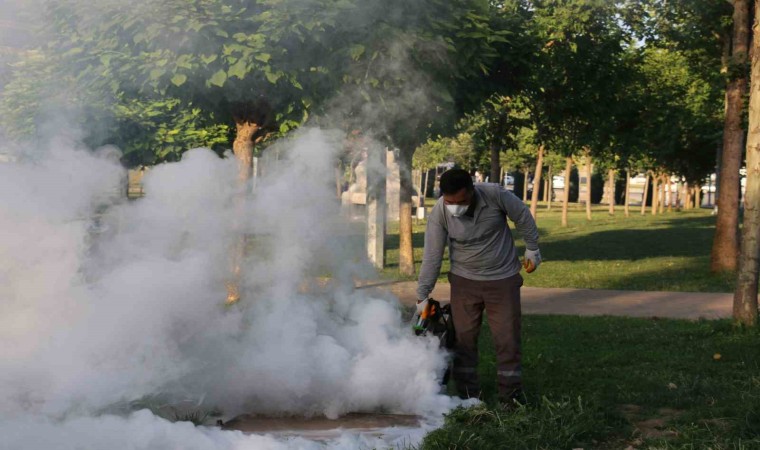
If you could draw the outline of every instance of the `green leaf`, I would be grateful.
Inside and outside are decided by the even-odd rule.
[[[73,56],[80,54],[84,52],[84,48],[76,47],[69,50],[63,54],[64,57],[68,57]]]
[[[260,53],[253,57],[257,60],[262,62],[267,63],[270,61],[271,57],[271,55],[267,53]]]
[[[209,79],[209,83],[214,86],[223,87],[225,83],[227,80],[227,73],[223,70],[219,70]]]
[[[171,83],[178,87],[185,83],[187,80],[187,76],[183,74],[178,73],[173,76],[171,80]]]
[[[366,49],[364,45],[359,44],[355,44],[357,45],[352,45],[349,50],[349,53],[352,59],[356,61],[360,59],[365,52]]]
[[[110,62],[112,58],[112,55],[111,55],[105,54],[107,55],[103,55],[100,57],[101,65],[102,63],[105,67],[109,67],[110,66]]]
[[[273,84],[276,84],[279,79],[280,79],[281,75],[282,74],[267,71],[266,73],[265,71],[265,75],[268,81]]]
[[[176,62],[176,67],[180,68],[191,69],[193,68],[191,63],[193,58],[192,55],[184,54],[180,55]]]
[[[150,71],[149,78],[151,80],[157,80],[163,76],[167,70],[159,68],[157,68]]]
[[[215,61],[218,57],[218,55],[214,54],[210,55],[201,55],[201,59],[203,63],[207,65],[210,64]]]
[[[242,59],[236,63],[229,68],[227,74],[229,78],[236,77],[242,80],[246,76],[248,72],[247,67],[247,62]]]

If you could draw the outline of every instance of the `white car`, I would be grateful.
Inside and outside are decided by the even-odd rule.
[[[552,183],[552,187],[555,189],[564,189],[564,176],[560,175],[561,176],[553,176]]]

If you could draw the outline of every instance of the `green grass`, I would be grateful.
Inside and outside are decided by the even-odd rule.
[[[712,274],[709,269],[710,253],[714,231],[714,217],[706,210],[676,211],[656,216],[640,216],[638,208],[632,208],[630,218],[624,217],[622,207],[618,207],[614,216],[608,215],[606,207],[595,207],[592,221],[586,221],[584,210],[571,204],[568,228],[560,227],[561,207],[555,206],[550,212],[540,208],[538,214],[541,252],[544,262],[538,271],[525,277],[525,286],[607,289],[711,292],[733,292],[734,275],[730,274]],[[387,266],[382,275],[390,279],[398,278],[398,223],[393,223],[388,226],[387,249]],[[413,241],[417,268],[421,262],[424,239],[425,221],[415,221]],[[440,281],[445,281],[450,264],[446,253]],[[521,255],[523,243],[518,239]]]
[[[448,416],[444,427],[427,435],[421,449],[563,449],[580,448],[623,449],[629,447],[655,449],[743,449],[760,448],[760,333],[733,328],[729,321],[705,321],[695,322],[601,317],[595,318],[529,316],[524,319],[524,380],[528,403],[512,412],[495,405],[495,357],[487,326],[481,339],[481,376],[486,406],[457,410]]]

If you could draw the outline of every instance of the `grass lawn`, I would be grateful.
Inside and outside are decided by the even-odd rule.
[[[720,292],[733,292],[734,277],[730,274],[718,275],[710,273],[709,264],[715,221],[709,210],[676,211],[656,216],[641,216],[638,208],[632,208],[631,218],[624,217],[622,207],[618,207],[615,216],[608,215],[607,207],[595,207],[593,221],[586,220],[584,211],[577,205],[571,205],[567,229],[560,226],[561,208],[555,205],[551,211],[539,207],[538,218],[541,251],[544,262],[537,272],[526,277],[525,286],[609,289]],[[387,248],[387,266],[382,275],[390,279],[398,278],[398,223],[388,225]],[[421,262],[424,239],[425,221],[415,221],[413,238],[417,268]],[[450,262],[446,255],[440,280],[445,281]],[[523,254],[523,243],[517,240]]]
[[[457,410],[448,416],[444,427],[427,435],[421,449],[627,449],[760,449],[760,332],[733,329],[729,321],[704,321],[696,322],[618,318],[589,318],[546,316],[527,316],[524,321],[524,379],[528,403],[514,411],[507,411],[492,403],[495,395],[495,358],[487,326],[482,336],[480,373],[487,405]]]

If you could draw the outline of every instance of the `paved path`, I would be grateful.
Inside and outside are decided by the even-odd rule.
[[[602,315],[691,319],[707,318],[711,319],[731,317],[733,294],[727,293],[702,293],[680,292],[599,290],[556,288],[540,288],[524,287],[522,291],[522,305],[524,314],[548,314],[589,316]],[[397,296],[404,304],[411,305],[416,301],[416,282],[391,282],[365,286],[387,290]],[[436,299],[446,301],[451,297],[448,283],[438,283],[432,295]]]

